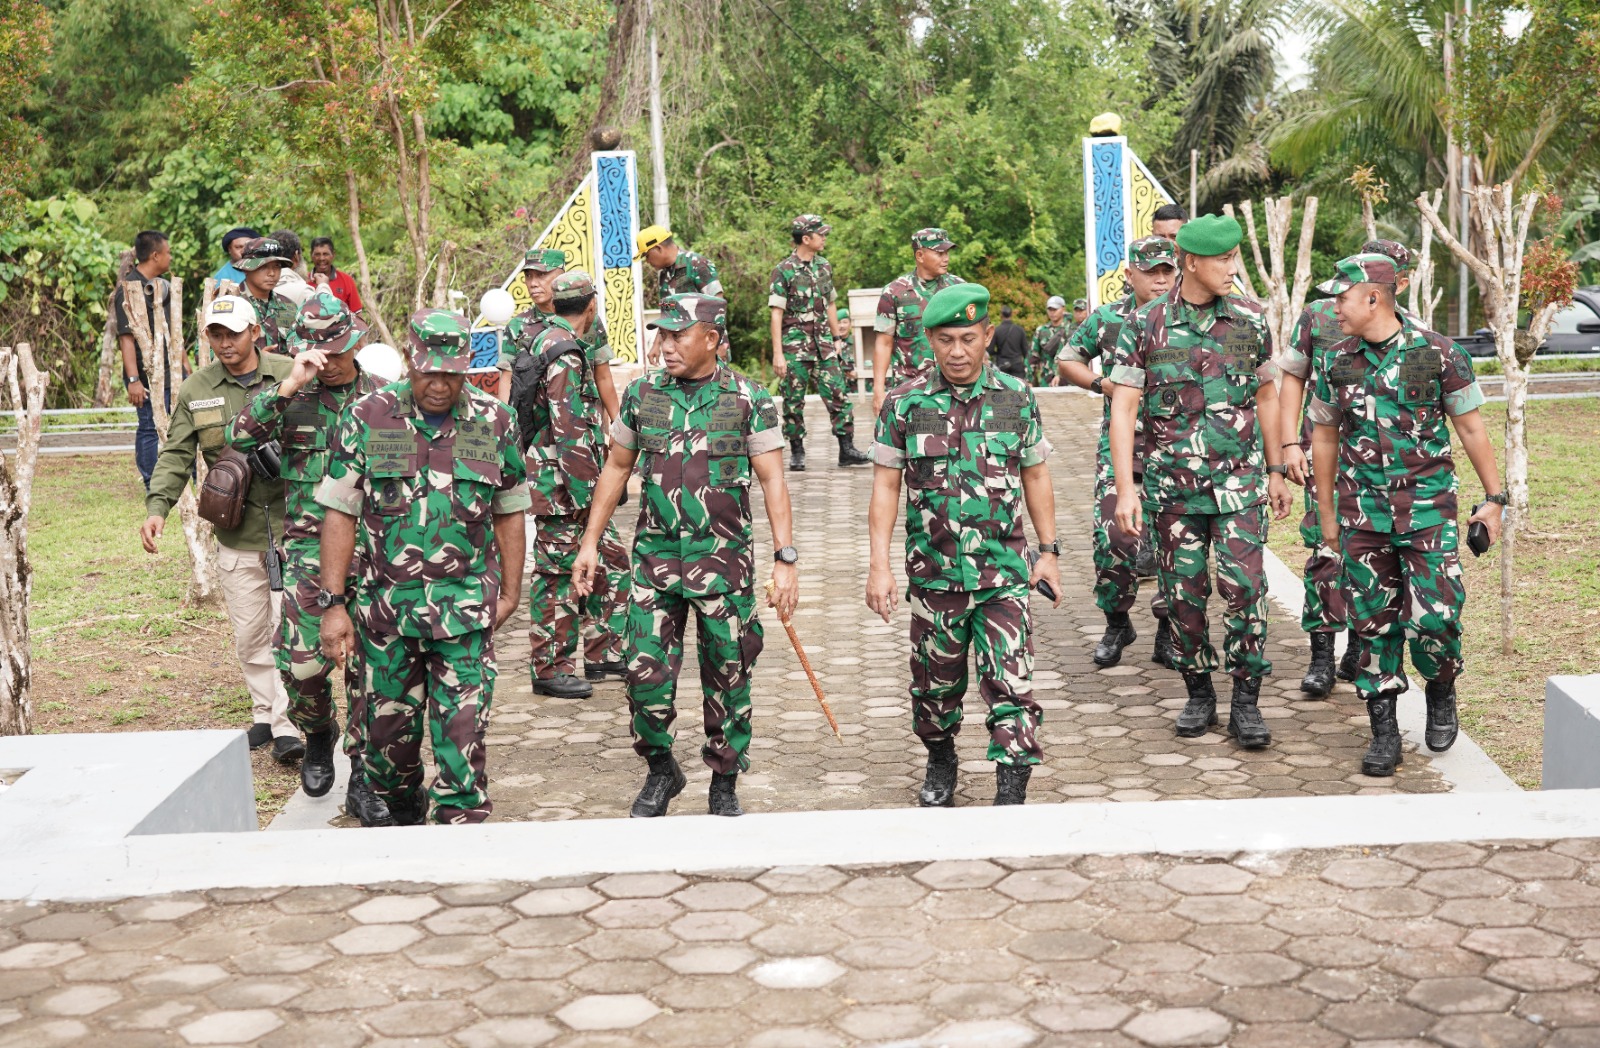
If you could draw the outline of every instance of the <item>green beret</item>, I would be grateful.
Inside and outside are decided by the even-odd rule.
[[[1223,215],[1203,215],[1186,223],[1178,230],[1177,246],[1187,253],[1199,256],[1215,256],[1227,254],[1239,245],[1242,240],[1243,232],[1239,222],[1234,218]]]
[[[949,286],[939,291],[930,298],[923,310],[922,321],[924,328],[930,330],[936,327],[947,326],[965,327],[986,319],[991,293],[983,285],[975,283],[962,283]]]

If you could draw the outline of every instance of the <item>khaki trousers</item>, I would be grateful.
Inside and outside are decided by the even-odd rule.
[[[221,589],[234,632],[236,651],[246,686],[251,698],[255,723],[270,723],[274,737],[299,737],[287,715],[288,698],[276,666],[274,652],[281,614],[281,594],[270,590],[262,551],[234,550],[224,546],[217,551]]]

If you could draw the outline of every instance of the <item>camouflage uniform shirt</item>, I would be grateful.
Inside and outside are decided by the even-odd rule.
[[[914,377],[933,365],[934,360],[930,344],[921,322],[922,314],[928,300],[938,291],[946,287],[964,282],[961,278],[948,273],[926,282],[919,280],[914,270],[890,282],[881,292],[873,330],[880,333],[893,333],[893,346],[889,374],[909,378]]]
[[[297,314],[297,307],[292,301],[275,291],[269,299],[258,299],[242,284],[238,294],[250,303],[256,314],[262,333],[256,338],[256,349],[260,352],[270,352],[282,355],[292,355],[287,345],[288,338],[293,333]]]
[[[506,325],[498,366],[501,370],[510,370],[518,351],[530,348],[556,318],[556,314],[545,312],[534,306],[512,318]],[[596,366],[609,363],[615,358],[615,352],[610,345],[605,327],[597,317],[593,329],[586,338],[574,336],[585,349],[591,366]]]
[[[752,479],[751,458],[783,447],[778,407],[766,390],[721,364],[705,382],[685,385],[663,370],[636,379],[625,391],[611,435],[620,447],[638,451],[643,488],[634,544],[635,584],[697,596],[742,592],[753,584],[754,569],[749,490]]]
[[[517,447],[514,418],[506,407],[471,385],[465,385],[453,411],[438,428],[428,422],[414,402],[407,381],[386,386],[358,402],[345,417],[316,496],[318,503],[360,519],[367,547],[360,558],[366,569],[356,598],[365,631],[419,638],[446,639],[493,627],[502,574],[493,542],[492,517],[526,510],[530,505],[523,458]]]
[[[316,501],[316,490],[327,470],[332,448],[349,407],[381,386],[371,375],[358,371],[355,381],[344,387],[329,387],[315,379],[288,398],[279,395],[277,383],[269,386],[251,399],[229,428],[228,444],[245,453],[275,439],[280,442],[280,474],[285,484],[286,506],[282,538],[286,546],[316,554],[326,507]]]
[[[680,246],[676,260],[671,266],[658,272],[659,298],[663,299],[672,295],[686,293],[697,293],[722,297],[723,289],[714,264],[705,256]]]
[[[769,288],[769,307],[782,308],[781,339],[783,351],[803,360],[820,359],[832,355],[834,340],[828,321],[836,295],[831,266],[825,257],[818,255],[808,262],[793,253],[774,268]]]
[[[1021,468],[1044,462],[1052,448],[1044,436],[1035,397],[1024,382],[986,365],[972,388],[952,386],[936,368],[890,393],[879,419],[873,454],[876,464],[904,471],[907,494],[906,547],[908,580],[927,590],[971,591],[1026,584],[1030,572],[1026,563]]]
[[[543,516],[568,515],[589,507],[605,459],[605,434],[602,426],[599,393],[584,345],[563,318],[553,317],[529,350],[536,356],[554,350],[558,342],[568,347],[549,363],[534,402],[532,422],[528,434],[527,473],[533,513]]]
[[[1053,362],[1058,359],[1068,334],[1068,324],[1064,321],[1059,324],[1044,323],[1035,329],[1031,342],[1027,367],[1030,378],[1046,378],[1053,373]]]
[[[1315,390],[1309,411],[1313,423],[1340,428],[1340,458],[1337,479],[1337,512],[1341,526],[1376,532],[1404,534],[1434,527],[1457,517],[1456,479],[1446,418],[1476,410],[1484,401],[1469,356],[1452,341],[1402,316],[1402,327],[1393,339],[1376,347],[1353,335],[1340,341],[1329,350],[1327,366],[1315,369]]]
[[[1224,296],[1199,309],[1181,298],[1181,285],[1128,316],[1120,333],[1108,380],[1143,390],[1141,412],[1145,425],[1144,502],[1155,509],[1202,514],[1236,513],[1266,499],[1265,459],[1256,410],[1257,388],[1277,375],[1262,307],[1238,296]]]
[[[1098,356],[1104,369],[1108,369],[1128,316],[1135,311],[1133,295],[1129,294],[1118,300],[1098,307],[1061,343],[1055,360],[1059,362],[1075,362],[1087,365]],[[1111,397],[1105,395],[1102,426],[1097,454],[1101,461],[1108,462],[1110,454]],[[1134,472],[1142,472],[1143,436],[1144,428],[1142,414],[1136,421]],[[1058,329],[1065,332],[1067,326],[1064,322]]]

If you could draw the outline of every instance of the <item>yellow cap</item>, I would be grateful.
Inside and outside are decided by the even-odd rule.
[[[664,226],[653,224],[642,229],[636,236],[636,244],[637,252],[634,259],[641,259],[650,250],[672,239],[674,234]]]
[[[1106,112],[1095,117],[1090,121],[1089,132],[1091,136],[1098,135],[1121,135],[1121,119],[1116,113]]]

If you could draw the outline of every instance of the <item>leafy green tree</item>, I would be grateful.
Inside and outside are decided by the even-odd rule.
[[[23,116],[22,106],[45,69],[50,47],[50,17],[45,8],[35,0],[0,0],[0,225],[15,218],[24,200],[20,188],[28,182],[39,137]]]

